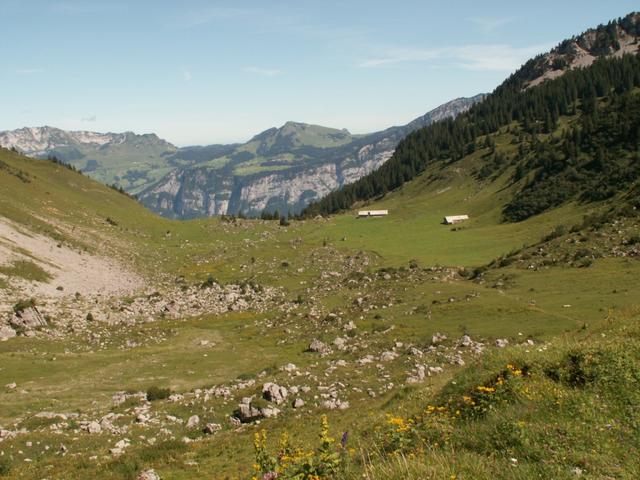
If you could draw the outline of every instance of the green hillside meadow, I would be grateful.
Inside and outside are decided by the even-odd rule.
[[[634,479],[640,477],[640,218],[638,211],[638,59],[625,56],[543,84],[539,93],[509,91],[502,99],[519,104],[594,78],[611,89],[595,93],[588,108],[578,93],[547,123],[536,116],[549,110],[539,102],[522,119],[499,117],[508,108],[491,98],[460,117],[460,139],[476,128],[480,133],[431,157],[421,150],[451,122],[416,132],[405,144],[407,150],[382,170],[310,207],[304,218],[267,220],[225,217],[175,222],[149,212],[130,197],[56,162],[31,159],[0,148],[0,250],[15,259],[0,266],[1,318],[13,319],[16,336],[0,343],[0,479],[141,479],[151,468],[161,479],[470,479]],[[126,278],[140,278],[141,287],[123,294],[113,290],[79,293],[60,281],[67,266],[51,264],[54,253],[96,264],[104,259]],[[602,139],[575,139],[587,123],[596,133],[613,129],[623,138],[604,155],[588,149]],[[536,192],[557,193],[556,179],[574,184],[573,194],[556,202],[544,202]],[[43,318],[35,329],[14,324],[35,306]],[[390,214],[380,218],[357,218],[358,209],[387,209]],[[467,214],[471,219],[457,225],[443,225],[443,216]],[[34,292],[44,285],[56,290],[51,298]],[[624,187],[614,188],[615,173],[624,172]],[[496,123],[481,113],[495,105]],[[335,145],[343,144],[338,131],[331,131]],[[24,246],[11,241],[10,235],[22,235]],[[29,246],[39,241],[48,247],[39,251]],[[399,181],[401,169],[412,174]]]

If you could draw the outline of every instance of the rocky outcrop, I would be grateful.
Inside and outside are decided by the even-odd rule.
[[[35,306],[31,306],[16,311],[9,319],[9,324],[16,332],[20,332],[26,334],[29,332],[43,328],[47,326],[47,323]]]

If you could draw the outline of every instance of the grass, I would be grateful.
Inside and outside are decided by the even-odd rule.
[[[489,270],[475,282],[431,267],[438,266],[476,268],[525,245],[533,245],[560,224],[577,225],[588,209],[573,203],[518,224],[501,223],[501,206],[509,194],[509,172],[492,182],[478,182],[472,174],[483,158],[478,151],[447,174],[429,170],[403,189],[373,203],[372,208],[389,208],[389,218],[358,220],[351,214],[278,226],[278,222],[210,219],[179,222],[156,217],[127,197],[57,165],[0,151],[2,161],[29,174],[30,184],[0,170],[0,214],[25,227],[81,249],[121,258],[151,278],[184,276],[186,284],[202,284],[210,276],[222,283],[248,281],[282,288],[288,300],[301,299],[297,310],[235,313],[112,327],[93,321],[87,333],[69,334],[60,339],[20,337],[0,344],[0,385],[17,382],[16,390],[0,390],[0,425],[7,427],[24,420],[32,433],[1,443],[7,478],[134,478],[143,467],[153,467],[165,478],[247,478],[251,473],[253,433],[265,427],[275,439],[285,430],[304,445],[315,445],[319,410],[291,412],[235,432],[226,420],[237,404],[223,399],[195,400],[189,406],[156,399],[152,408],[159,416],[172,415],[184,420],[194,414],[225,427],[211,439],[181,426],[171,426],[171,437],[163,437],[159,429],[122,421],[133,444],[120,459],[112,459],[108,451],[121,436],[83,434],[72,424],[60,434],[51,433],[50,424],[34,416],[39,411],[78,412],[95,419],[111,411],[127,416],[139,403],[136,399],[115,408],[110,397],[117,391],[145,392],[154,386],[187,396],[195,389],[230,383],[237,378],[258,379],[258,385],[242,390],[242,395],[258,395],[262,381],[305,383],[313,376],[327,384],[342,382],[350,410],[328,412],[334,437],[348,429],[354,453],[352,478],[557,478],[570,478],[576,466],[589,475],[633,478],[638,469],[630,454],[615,443],[630,431],[599,429],[612,422],[604,417],[631,418],[622,401],[609,395],[613,388],[627,391],[611,370],[602,373],[607,381],[579,388],[545,377],[545,367],[553,364],[566,376],[568,352],[582,349],[586,352],[604,351],[608,360],[625,357],[624,369],[636,369],[637,314],[629,313],[640,297],[640,262],[632,258],[597,258],[589,268],[552,267],[529,270],[515,265]],[[560,391],[569,400],[564,411],[539,399],[518,398],[480,420],[453,425],[451,445],[389,454],[375,429],[386,425],[386,412],[407,418],[421,412],[426,405],[463,392],[515,361],[532,363],[536,373],[529,384],[541,392]],[[407,357],[385,365],[384,373],[374,365],[359,367],[356,362],[361,356],[390,349],[397,341],[427,349],[435,332],[445,333],[453,341],[465,333],[490,345],[496,338],[508,338],[513,345],[529,338],[554,345],[541,352],[507,348],[462,368],[447,365],[444,375],[429,378],[424,384],[383,390],[383,382],[402,386],[415,360]],[[304,351],[314,336],[328,343],[343,332],[325,316],[331,311],[358,324],[356,339],[368,347],[322,359]],[[468,213],[472,219],[455,230],[440,223],[445,214]],[[279,368],[291,362],[310,375],[292,381]],[[327,361],[343,358],[348,365],[329,371]],[[375,307],[365,311],[355,305],[362,296]],[[508,148],[510,137],[505,132],[496,142]],[[56,453],[61,442],[71,451],[65,457]],[[321,310],[321,321],[310,318],[311,309]],[[527,426],[524,433],[513,427],[523,419]],[[561,253],[570,249],[559,239],[557,249]],[[183,436],[198,438],[193,444],[179,441]],[[200,340],[208,340],[214,347],[200,347]],[[139,344],[134,348],[125,347],[129,339]],[[512,467],[510,457],[518,458],[518,467]]]
[[[38,265],[31,261],[27,260],[17,260],[7,266],[0,266],[0,272],[8,277],[17,277],[28,281],[43,282],[48,282],[53,278],[50,274]]]

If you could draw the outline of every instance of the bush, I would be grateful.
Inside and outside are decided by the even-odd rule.
[[[12,466],[8,458],[4,457],[0,457],[0,476],[4,476],[9,474]]]
[[[33,308],[37,305],[35,299],[31,298],[32,299],[23,300],[19,300],[13,307],[13,309],[14,313],[18,314],[29,308]]]
[[[218,284],[218,283],[212,275],[209,275],[207,279],[201,284],[201,288],[204,289],[213,287],[214,284]]]
[[[171,390],[167,388],[163,388],[156,386],[152,386],[147,389],[146,395],[148,401],[153,401],[160,400],[168,398],[171,394]]]

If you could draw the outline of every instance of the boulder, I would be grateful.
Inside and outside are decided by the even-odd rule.
[[[187,422],[186,427],[190,429],[196,428],[199,424],[200,423],[200,419],[198,415],[194,415],[190,417]]]
[[[324,343],[317,339],[314,339],[309,346],[308,350],[312,352],[314,352],[322,354],[322,355],[330,353],[330,348]]]
[[[90,421],[88,422],[82,422],[80,426],[81,429],[88,433],[93,434],[97,434],[101,432],[102,428],[100,424],[96,421]]]
[[[242,402],[238,405],[237,418],[243,423],[249,423],[263,418],[263,414],[261,410],[251,405],[251,398],[243,398]]]
[[[278,405],[284,402],[287,397],[288,393],[287,389],[284,387],[271,382],[263,384],[262,393],[264,398],[269,401],[278,404]]]
[[[28,331],[47,326],[47,323],[35,306],[31,306],[18,311],[11,316],[9,322],[12,328],[18,331]]]

